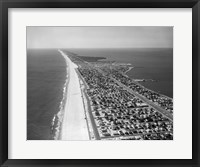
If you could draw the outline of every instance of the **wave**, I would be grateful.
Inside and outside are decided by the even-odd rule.
[[[58,50],[64,58],[66,63],[66,78],[63,88],[63,97],[61,101],[59,106],[59,110],[57,114],[55,114],[52,120],[51,127],[52,134],[52,138],[55,140],[59,140],[60,138],[60,133],[62,129],[60,128],[62,128],[62,124],[64,115],[64,111],[66,102],[67,94],[67,88],[69,80],[68,72],[68,68],[67,59],[63,52],[60,50]]]

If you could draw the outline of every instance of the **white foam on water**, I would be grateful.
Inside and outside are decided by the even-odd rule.
[[[64,115],[64,111],[66,98],[67,90],[67,86],[69,81],[68,80],[68,71],[67,73],[68,67],[67,63],[66,54],[65,56],[61,50],[58,50],[64,58],[66,63],[66,78],[63,88],[63,97],[61,101],[59,106],[59,110],[57,114],[55,114],[52,120],[52,128],[55,127],[55,132],[53,138],[55,140],[59,140],[60,138],[60,133],[63,120]],[[57,119],[57,123],[56,125],[56,121]]]

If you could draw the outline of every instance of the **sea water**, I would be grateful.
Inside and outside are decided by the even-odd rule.
[[[53,139],[55,131],[56,126],[56,122],[55,115],[59,112],[60,108],[60,104],[63,98],[63,87],[65,83],[66,77],[66,65],[65,61],[63,57],[56,49],[52,50],[40,49],[33,49],[27,51],[27,140],[49,140]]]

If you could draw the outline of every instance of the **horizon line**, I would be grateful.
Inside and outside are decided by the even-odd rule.
[[[28,47],[25,49],[173,49],[173,47],[123,47],[121,48],[117,47],[113,47],[107,48],[109,47],[101,48],[96,47],[98,48],[80,48],[82,47],[78,48],[79,47],[75,48],[69,48],[65,47],[67,48],[62,47],[50,48],[49,47],[45,48],[28,48]]]

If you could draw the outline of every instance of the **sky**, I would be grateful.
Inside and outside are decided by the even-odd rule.
[[[27,27],[27,48],[173,48],[173,27],[164,27],[154,26],[150,27],[146,26],[126,26],[116,27],[118,26],[110,27],[85,27],[82,26],[78,27]]]

